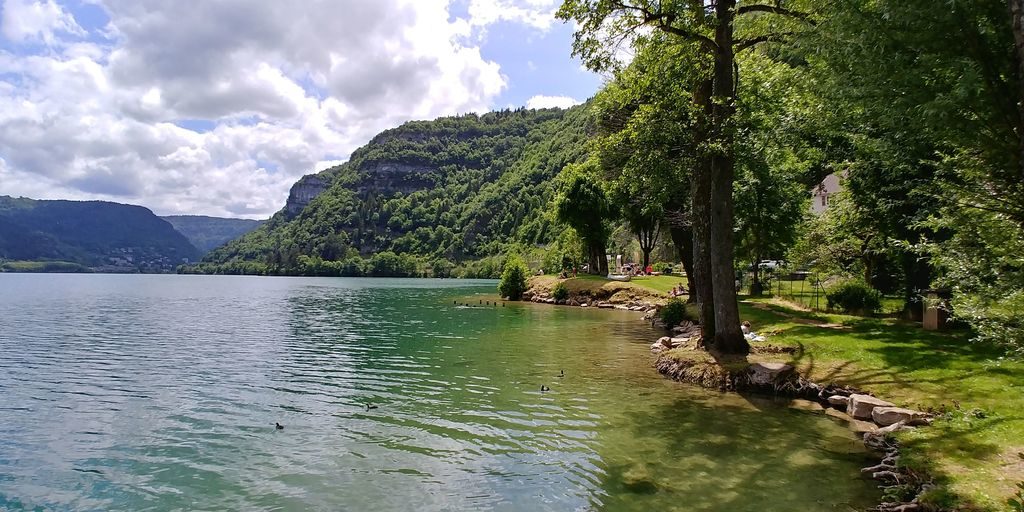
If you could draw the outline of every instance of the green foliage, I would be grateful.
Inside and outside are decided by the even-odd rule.
[[[519,256],[510,256],[505,263],[498,288],[500,296],[516,301],[521,300],[527,288],[527,278],[529,271],[525,263]]]
[[[415,277],[421,275],[418,268],[419,264],[417,258],[409,254],[396,254],[389,251],[374,254],[368,261],[368,275],[375,277]]]
[[[882,293],[872,288],[865,282],[858,280],[848,280],[837,284],[827,291],[826,295],[828,308],[832,310],[838,310],[850,314],[870,315],[878,312],[881,308]]]
[[[184,236],[174,230],[172,226],[144,207],[99,201],[52,201],[0,196],[0,258],[24,261],[65,261],[88,267],[116,267],[123,270],[157,272],[172,271],[178,264],[199,259],[199,253]]]
[[[671,328],[678,325],[683,321],[689,319],[689,314],[687,310],[685,301],[678,298],[671,298],[666,305],[659,310],[659,316],[667,328]]]
[[[564,282],[558,282],[553,288],[552,293],[552,297],[557,301],[564,301],[568,299],[569,295],[569,291]]]
[[[560,176],[559,192],[555,200],[555,209],[558,220],[572,227],[583,241],[587,251],[591,274],[604,274],[607,269],[607,262],[605,258],[605,249],[611,230],[609,221],[615,217],[615,209],[606,192],[599,177],[599,171],[596,161],[592,159],[580,164],[574,164],[566,167]]]
[[[664,262],[657,262],[652,265],[652,271],[659,273],[670,273],[672,269],[672,264]]]

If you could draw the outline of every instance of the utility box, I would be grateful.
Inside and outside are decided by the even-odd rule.
[[[949,307],[950,291],[947,289],[929,289],[923,291],[925,299],[922,325],[925,330],[930,330],[937,331],[946,329],[949,322]]]

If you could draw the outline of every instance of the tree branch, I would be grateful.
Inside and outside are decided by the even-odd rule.
[[[777,33],[759,36],[746,39],[737,40],[735,46],[737,53],[761,43],[773,41],[779,41],[786,37],[794,35],[792,32],[786,32],[782,33]]]
[[[705,49],[714,55],[717,55],[719,48],[715,41],[708,37],[689,29],[672,25],[676,18],[675,14],[658,11],[652,11],[646,8],[634,5],[630,5],[620,1],[612,1],[612,7],[625,11],[631,11],[639,13],[643,25],[651,26],[662,31],[681,38],[700,43]]]
[[[759,12],[770,13],[806,21],[810,21],[808,13],[794,11],[777,6],[758,4],[740,6],[737,10],[736,15],[740,16],[745,14]]]

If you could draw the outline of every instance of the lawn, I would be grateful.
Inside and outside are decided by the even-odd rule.
[[[1024,480],[1024,360],[1007,358],[999,348],[970,342],[967,332],[936,333],[922,330],[918,325],[891,319],[874,319],[800,311],[782,302],[759,298],[742,300],[741,317],[752,322],[755,332],[769,334],[769,343],[796,347],[798,351],[788,360],[813,380],[823,383],[833,382],[859,387],[901,405],[923,409],[945,409],[953,412],[939,418],[931,427],[900,434],[905,447],[903,460],[912,467],[926,470],[958,497],[939,496],[940,501],[953,500],[959,508],[970,502],[984,510],[1003,510],[1017,483]]]
[[[633,277],[630,282],[653,291],[663,294],[667,294],[673,287],[681,285],[685,287],[687,284],[685,276],[675,275],[659,275],[657,276],[641,276]]]

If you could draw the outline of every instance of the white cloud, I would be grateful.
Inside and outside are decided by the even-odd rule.
[[[567,96],[557,96],[535,95],[527,100],[526,107],[530,109],[559,108],[568,108],[582,103],[583,102]]]
[[[266,216],[281,208],[290,185],[302,174],[322,170],[325,158],[344,157],[378,132],[410,119],[486,110],[507,84],[498,66],[461,42],[470,30],[464,20],[449,21],[446,2],[410,0],[287,3],[269,0],[238,5],[232,1],[192,3],[187,9],[159,0],[105,0],[102,4],[111,21],[102,34],[88,37],[70,14],[52,1],[6,0],[3,13],[3,33],[9,40],[26,43],[25,55],[0,51],[0,66],[8,72],[0,81],[0,193],[49,198],[98,198],[143,204],[160,213]],[[32,51],[30,43],[37,40],[59,43],[53,52]],[[201,134],[177,125],[194,119],[212,127]]]
[[[79,35],[84,35],[85,31],[80,27],[73,17],[52,0],[39,1],[23,0],[4,0],[0,23],[0,30],[6,39],[16,42],[39,40],[49,45],[56,41],[56,35],[60,33]]]
[[[476,26],[486,26],[501,21],[516,22],[525,24],[541,30],[547,30],[556,22],[555,13],[562,0],[471,0],[468,7],[469,19],[470,24]]]
[[[282,207],[291,184],[300,176],[336,164],[377,133],[406,121],[489,109],[508,84],[498,64],[481,56],[476,36],[489,24],[504,20],[542,29],[550,26],[557,0],[471,0],[468,19],[450,19],[448,0],[338,0],[326,2],[283,2],[276,0],[211,0],[183,5],[162,0],[98,0],[110,23],[90,34],[75,21],[73,11],[52,0],[4,0],[0,30],[10,43],[0,54],[0,193],[42,198],[104,199],[145,205],[160,214],[181,213],[265,217]],[[578,102],[570,98],[537,96],[530,105],[567,106]]]

